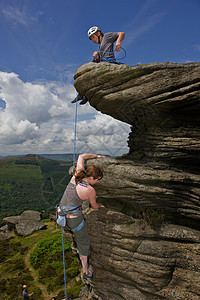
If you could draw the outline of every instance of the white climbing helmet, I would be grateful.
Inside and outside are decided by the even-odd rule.
[[[103,32],[101,30],[101,29],[96,26],[91,27],[88,31],[88,36],[90,40],[91,35],[95,34],[97,31]]]

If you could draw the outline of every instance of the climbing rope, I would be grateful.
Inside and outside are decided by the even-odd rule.
[[[75,117],[74,134],[74,144],[73,161],[73,175],[75,171],[75,167],[76,151],[76,131],[77,125],[76,127],[77,123],[77,107],[78,107],[77,105],[78,101],[76,101],[76,106],[75,113]],[[63,230],[63,226],[61,226],[62,232],[62,242],[63,258],[63,265],[64,275],[65,291],[65,296],[66,300],[68,299],[67,295],[67,291],[66,276],[65,260],[64,249],[64,243]],[[78,95],[77,94],[76,100],[77,100]]]
[[[73,175],[75,171],[76,150],[76,140],[77,122],[77,110],[78,104],[77,106],[78,101],[77,97],[78,97],[78,93],[77,95],[76,100],[75,117],[74,134],[74,144],[73,161]],[[63,227],[64,226],[61,226],[62,230],[62,241],[63,259],[63,264],[64,274],[65,292],[65,296],[66,300],[68,299],[67,294],[66,274],[65,262],[64,247]],[[107,62],[120,64],[120,62],[116,61],[115,57],[113,58],[101,58],[100,61],[107,61]],[[124,48],[121,49],[124,51],[124,56],[120,58],[116,58],[119,60],[123,60],[126,56],[126,52]],[[110,54],[114,54],[115,50],[114,52],[109,52],[99,51],[99,53]]]
[[[124,53],[125,54],[121,57],[117,58],[119,60],[123,60],[126,56],[126,52],[124,48],[121,48],[121,49]],[[115,53],[116,51],[116,50],[112,52],[98,51],[99,53],[110,54],[110,55]],[[110,58],[113,59],[115,58]]]
[[[63,256],[63,262],[64,276],[65,290],[65,296],[66,300],[68,299],[67,294],[66,280],[66,276],[65,263],[64,247],[64,243],[63,230],[63,226],[61,226],[62,230],[62,242]]]
[[[75,171],[75,167],[76,153],[76,131],[77,125],[76,127],[77,123],[77,110],[78,104],[77,106],[78,101],[77,100],[78,95],[77,93],[76,102],[75,114],[75,118],[74,133],[74,146],[73,161],[73,175]]]
[[[76,100],[75,117],[74,134],[74,144],[73,161],[73,175],[75,171],[76,150],[76,140],[77,122],[77,116],[78,104],[77,106],[78,101],[77,97],[78,97],[78,93],[77,95]],[[62,241],[63,259],[63,264],[64,274],[65,292],[65,296],[66,300],[68,299],[67,294],[66,274],[65,262],[64,247],[63,227],[64,226],[61,226],[62,230]],[[115,57],[113,58],[103,58],[99,60],[102,61],[108,61],[106,62],[121,64],[117,61],[116,61]],[[123,60],[126,56],[126,52],[124,48],[121,49],[124,51],[124,56],[120,58],[116,58],[119,60]],[[114,54],[115,50],[114,52],[109,52],[99,51],[99,53],[110,54]]]
[[[121,57],[117,58],[117,61],[115,57],[111,57],[110,59],[110,57],[100,58],[96,60],[92,60],[95,62],[102,62],[102,61],[118,64],[124,64],[118,61],[121,60],[123,60],[126,56],[126,52],[124,48],[122,48],[122,50],[124,53],[125,54]],[[111,52],[99,51],[97,52],[100,53],[107,54],[111,55],[115,53],[116,51]]]

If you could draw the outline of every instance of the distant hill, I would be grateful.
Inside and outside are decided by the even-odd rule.
[[[72,153],[68,153],[66,154],[38,154],[39,156],[47,158],[54,160],[70,162],[73,162],[73,155]],[[18,157],[24,157],[24,155],[11,155],[9,156],[0,156],[0,160],[1,158]],[[76,157],[78,156],[77,154]]]
[[[36,210],[41,212],[43,218],[47,218],[49,214],[55,212],[55,205],[59,203],[66,186],[70,179],[68,172],[72,164],[68,162],[58,160],[54,160],[37,155],[30,154],[23,157],[8,157],[0,159],[0,226],[2,223],[2,219],[7,216],[15,215],[19,215],[25,210]]]
[[[67,154],[40,154],[40,156],[54,160],[70,162],[73,163],[73,154],[69,154],[71,153]]]

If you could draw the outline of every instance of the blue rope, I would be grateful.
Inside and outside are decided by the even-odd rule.
[[[77,100],[78,95],[77,93],[76,102],[75,116],[75,120],[74,135],[74,146],[73,161],[73,175],[75,171],[75,166],[76,152],[76,129],[77,125],[76,127],[77,123],[77,110],[78,104],[77,106],[78,101]]]
[[[76,101],[75,119],[74,138],[74,145],[73,162],[73,173],[74,175],[75,167],[76,151],[76,132],[77,116],[77,107],[78,107],[77,105],[78,101]],[[61,226],[62,230],[62,242],[63,258],[63,263],[64,275],[65,291],[65,296],[66,300],[68,299],[67,295],[67,291],[66,276],[65,262],[64,247],[63,229],[63,226]],[[76,99],[78,96],[77,94],[77,96]]]
[[[120,58],[116,58],[119,60],[123,60],[126,56],[126,52],[124,48],[120,49],[124,51],[124,56]],[[112,52],[98,51],[99,53],[110,54],[115,54],[113,53],[117,51],[116,50]],[[103,59],[108,59],[115,60],[115,58],[113,57],[111,58],[105,58]]]
[[[123,64],[123,63],[118,61],[114,58],[101,58],[100,61],[101,62],[105,61],[106,62],[117,64]]]
[[[108,57],[96,59],[91,60],[94,62],[103,62],[103,61],[116,64],[124,64],[121,62],[119,62],[119,60],[123,60],[126,56],[126,52],[124,48],[121,49],[124,51],[124,56],[120,58],[117,58],[117,61],[115,57]],[[113,52],[97,51],[99,52],[97,53],[111,54],[109,55],[114,54],[115,51]]]
[[[67,296],[67,292],[66,281],[66,277],[65,264],[65,260],[64,249],[64,245],[63,230],[63,226],[61,226],[62,230],[62,242],[63,256],[63,261],[64,275],[65,289],[65,296],[66,300],[68,299]]]

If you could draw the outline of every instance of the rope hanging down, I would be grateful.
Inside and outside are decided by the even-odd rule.
[[[63,262],[64,276],[65,290],[65,296],[66,300],[68,299],[67,294],[66,279],[65,263],[64,246],[64,242],[63,231],[63,226],[61,226],[62,230],[62,242],[63,256]]]
[[[76,129],[77,119],[77,115],[78,105],[77,107],[78,101],[78,95],[77,93],[76,100],[75,118],[74,123],[74,145],[73,162],[73,175],[75,171],[76,151]],[[64,273],[65,291],[65,296],[66,300],[68,299],[67,294],[67,288],[66,277],[65,260],[65,250],[64,245],[63,230],[63,226],[61,226],[62,230],[62,240],[63,258],[63,265]],[[116,61],[115,57],[113,58],[109,58],[109,57],[107,58],[103,58],[99,60],[102,61],[107,61],[113,63],[120,63]],[[124,52],[124,56],[120,58],[117,59],[120,60],[121,60],[125,58],[126,56],[126,52],[123,47],[122,49]],[[109,52],[99,51],[99,53],[109,54],[113,54],[115,52]]]
[[[77,105],[78,101],[76,101],[75,118],[74,135],[74,145],[73,162],[73,173],[74,175],[75,167],[76,151],[76,132],[77,116],[77,107],[78,107]],[[64,229],[63,231],[63,226],[61,226],[62,232],[62,242],[63,258],[63,263],[64,275],[65,291],[65,299],[68,300],[67,293],[66,275],[65,261],[64,248],[64,240],[63,233]]]
[[[77,117],[77,107],[78,107],[77,105],[78,101],[77,96],[78,98],[78,94],[77,93],[76,102],[75,117],[74,133],[74,146],[73,161],[73,175],[75,171],[75,167],[76,153],[76,133]]]
[[[76,140],[77,122],[77,111],[78,105],[77,107],[78,101],[78,95],[77,93],[76,100],[75,117],[74,134],[74,144],[73,161],[73,175],[75,171],[76,149]],[[63,258],[63,264],[64,274],[65,292],[65,296],[66,300],[68,300],[67,294],[66,279],[66,271],[65,264],[64,247],[63,229],[63,226],[61,226],[62,230],[62,240]],[[102,61],[107,61],[112,63],[116,63],[121,64],[117,61],[116,61],[115,57],[113,58],[103,58],[99,60]],[[126,56],[126,52],[124,48],[121,49],[124,51],[124,56],[116,59],[121,60],[125,58]],[[99,53],[109,54],[113,54],[115,52],[109,52],[99,51]]]
[[[77,119],[77,111],[78,95],[77,93],[76,100],[75,117],[74,134],[74,144],[73,161],[73,175],[75,171],[76,149],[76,141]],[[64,274],[65,292],[65,296],[66,300],[68,300],[67,294],[66,275],[65,261],[64,248],[63,228],[63,226],[61,226],[62,230],[62,240],[63,258],[63,264]],[[101,58],[100,61],[108,61],[106,62],[121,64],[121,63],[116,60],[115,57],[113,58]],[[121,60],[125,58],[126,56],[126,52],[124,48],[121,49],[124,51],[124,56],[116,59]],[[109,54],[113,54],[115,52],[109,52],[99,51],[99,53]]]

